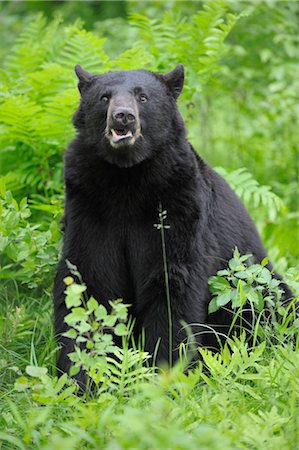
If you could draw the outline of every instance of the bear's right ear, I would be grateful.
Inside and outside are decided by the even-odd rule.
[[[184,82],[184,68],[183,64],[178,64],[175,68],[175,69],[168,73],[163,75],[163,78],[171,92],[174,98],[177,99],[181,93],[183,88]]]
[[[90,86],[92,80],[94,76],[94,75],[91,74],[83,69],[80,65],[76,65],[75,68],[75,72],[79,80],[78,87],[78,88],[81,94],[88,86]]]

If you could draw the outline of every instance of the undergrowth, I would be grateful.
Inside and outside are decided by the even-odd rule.
[[[216,353],[204,348],[198,348],[199,363],[189,370],[184,357],[171,368],[162,367],[157,371],[153,371],[151,356],[130,343],[132,324],[128,318],[128,307],[119,300],[110,303],[110,313],[93,298],[87,298],[84,282],[75,282],[72,276],[66,277],[66,304],[70,311],[65,320],[70,329],[64,334],[75,341],[74,351],[70,355],[73,365],[69,376],[65,374],[59,378],[50,374],[46,366],[40,367],[34,351],[30,363],[22,369],[15,365],[7,368],[14,376],[14,384],[3,385],[0,424],[6,431],[0,433],[0,442],[6,443],[4,448],[37,449],[70,448],[121,448],[232,449],[238,448],[269,449],[277,448],[291,449],[298,438],[299,391],[298,386],[299,363],[298,314],[296,310],[296,298],[287,305],[278,302],[282,293],[280,283],[265,266],[266,261],[261,264],[247,265],[248,255],[241,256],[236,249],[227,269],[210,278],[210,287],[214,297],[210,305],[212,312],[232,301],[232,309],[245,308],[248,300],[257,315],[261,315],[269,305],[273,308],[271,321],[256,319],[253,323],[253,329],[246,332],[231,330],[221,351]],[[87,389],[78,396],[81,386],[75,381],[79,370],[84,370]],[[80,278],[76,268],[69,263],[70,270],[76,278]],[[122,338],[122,345],[113,341],[111,333]],[[29,327],[28,332],[35,346],[36,337]],[[15,338],[24,338],[26,334],[19,334],[15,325]],[[242,316],[242,310],[235,313]]]

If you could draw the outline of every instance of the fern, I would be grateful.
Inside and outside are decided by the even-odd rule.
[[[196,71],[203,81],[206,81],[208,76],[219,67],[217,63],[224,52],[224,48],[223,44],[225,39],[232,29],[239,17],[239,16],[229,13],[227,13],[228,6],[228,2],[221,0],[213,0],[205,3],[202,10],[201,10],[192,17],[191,21],[194,22],[188,27],[190,40],[195,46],[194,50],[198,57],[198,62],[201,67]]]
[[[45,140],[51,139],[51,142],[62,147],[65,147],[74,134],[74,128],[71,121],[72,115],[78,105],[79,99],[79,94],[76,89],[72,88],[73,89],[66,89],[62,92],[60,92],[47,101],[45,106],[43,115],[37,120],[36,125],[44,139]],[[63,107],[60,106],[62,102]]]
[[[43,105],[46,105],[48,101],[52,100],[54,95],[61,93],[66,89],[74,88],[74,82],[73,71],[61,66],[61,65],[56,62],[44,62],[40,69],[30,73],[26,77],[25,82],[27,86],[27,93],[30,97]]]
[[[102,47],[105,41],[94,34],[78,27],[74,25],[65,29],[65,44],[57,60],[60,65],[67,68],[72,72],[74,65],[79,63],[88,70],[99,72],[100,68],[104,66],[108,62],[108,57]]]
[[[122,348],[116,347],[114,350],[113,357],[107,357],[107,383],[110,391],[115,391],[122,395],[125,392],[131,392],[136,390],[136,386],[144,381],[152,378],[153,373],[150,368],[144,366],[145,361],[152,357],[146,353],[139,350],[135,350],[131,348]]]
[[[55,53],[54,51],[55,45],[61,38],[61,34],[57,32],[61,21],[61,17],[58,17],[49,24],[43,16],[40,13],[36,18],[21,34],[17,40],[15,45],[12,49],[11,53],[7,57],[4,64],[4,68],[18,76],[23,77],[24,74],[32,72],[41,66],[45,60],[49,60],[54,57]],[[10,80],[15,83],[14,79]]]
[[[41,107],[32,100],[24,96],[14,95],[13,94],[6,97],[1,105],[0,114],[0,121],[2,125],[0,129],[0,140],[3,144],[4,147],[7,143],[12,144],[17,144],[18,142],[22,142],[32,146],[41,136],[35,125],[35,120],[41,115]]]
[[[155,68],[162,70],[178,62],[184,63],[192,76],[197,77],[197,86],[193,86],[192,90],[185,89],[185,92],[191,95],[194,90],[201,90],[203,85],[206,83],[213,72],[218,69],[217,63],[224,53],[224,40],[230,32],[237,21],[239,16],[229,12],[229,8],[230,2],[223,0],[203,1],[203,9],[200,10],[187,21],[176,16],[169,12],[166,12],[161,19],[150,19],[140,14],[132,14],[130,17],[131,24],[138,29],[139,45],[145,46],[155,59]]]
[[[134,46],[134,47],[124,52],[115,60],[111,64],[111,68],[114,70],[120,70],[118,69],[126,70],[130,70],[142,68],[151,68],[155,65],[153,56],[150,52],[146,51],[143,46],[137,47],[139,46]]]
[[[169,70],[178,62],[185,63],[189,72],[185,90],[185,97],[190,97],[215,69],[223,50],[223,41],[238,17],[228,14],[229,2],[218,0],[214,2],[205,1],[203,9],[187,20],[166,11],[162,18],[153,20],[139,14],[133,14],[130,19],[132,26],[138,29],[138,38],[132,46],[113,60],[109,58],[103,47],[105,40],[101,36],[83,29],[80,20],[69,26],[63,26],[61,17],[56,17],[49,25],[43,16],[39,15],[21,34],[3,64],[3,68],[0,72],[0,136],[1,152],[5,157],[5,172],[15,170],[14,161],[18,160],[18,180],[27,186],[23,195],[27,195],[36,189],[48,190],[49,186],[63,188],[53,178],[61,168],[61,151],[74,134],[71,118],[79,99],[73,67],[78,63],[88,70],[96,73],[110,70],[146,68],[161,71]]]
[[[261,185],[253,178],[252,174],[248,172],[246,168],[240,168],[229,173],[228,171],[221,167],[216,167],[215,170],[222,176],[223,176],[236,193],[244,202],[248,207],[257,208],[264,206],[267,211],[269,219],[273,221],[276,219],[278,213],[284,205],[283,201],[272,191],[270,186],[265,185]]]
[[[139,39],[135,45],[145,47],[153,57],[155,61],[154,67],[162,70],[169,65],[170,61],[176,60],[177,56],[177,45],[184,37],[184,32],[182,28],[184,21],[167,12],[163,15],[162,20],[152,19],[140,14],[130,14],[130,22],[133,27],[137,28],[139,32],[138,35]]]

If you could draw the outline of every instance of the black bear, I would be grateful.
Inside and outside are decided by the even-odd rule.
[[[161,237],[154,225],[158,220],[159,204],[167,211],[166,249],[173,324],[173,360],[177,359],[179,343],[186,338],[181,322],[191,323],[198,345],[214,345],[214,339],[200,330],[200,324],[208,323],[208,304],[210,299],[208,278],[226,265],[236,245],[241,253],[252,253],[257,261],[261,261],[266,254],[253,222],[244,207],[225,181],[197,155],[186,138],[185,126],[175,102],[182,90],[184,81],[184,67],[180,64],[172,71],[164,75],[144,70],[124,71],[93,75],[76,65],[75,71],[79,79],[78,87],[81,94],[81,101],[73,120],[78,134],[68,147],[65,157],[65,187],[66,191],[64,247],[55,282],[55,327],[61,347],[57,370],[65,373],[71,364],[67,356],[72,350],[73,341],[60,335],[67,329],[63,319],[67,313],[64,295],[65,286],[63,280],[69,274],[65,259],[76,265],[90,294],[107,307],[109,300],[120,298],[132,305],[130,311],[135,320],[136,335],[145,329],[145,349],[152,354],[158,341],[157,361],[169,359],[168,315],[165,289]],[[211,322],[226,325],[230,319],[224,311],[216,312]]]

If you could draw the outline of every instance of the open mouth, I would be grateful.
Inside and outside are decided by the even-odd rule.
[[[138,131],[123,127],[123,128],[117,127],[119,128],[113,127],[115,128],[110,128],[107,134],[106,135],[110,142],[110,145],[115,148],[125,147],[132,146],[135,142],[138,136]]]
[[[125,140],[123,139],[133,138],[133,134],[131,130],[121,129],[111,129],[111,140],[113,143],[117,143],[120,141]]]

